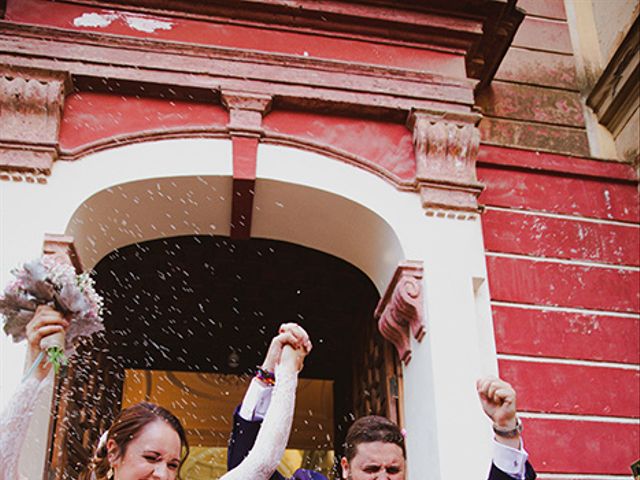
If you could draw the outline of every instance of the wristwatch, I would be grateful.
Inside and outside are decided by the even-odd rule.
[[[494,433],[499,436],[505,438],[514,438],[521,434],[523,427],[522,423],[518,417],[516,417],[516,425],[513,429],[505,430],[498,427],[494,424],[493,429]]]

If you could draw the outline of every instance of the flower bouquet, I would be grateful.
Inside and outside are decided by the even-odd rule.
[[[8,284],[0,298],[0,315],[4,317],[4,332],[13,337],[14,343],[26,339],[26,327],[39,305],[49,305],[65,315],[69,323],[68,331],[50,335],[42,339],[40,346],[57,373],[61,365],[66,365],[68,355],[73,353],[76,340],[80,337],[87,336],[104,329],[102,319],[103,299],[94,289],[94,281],[88,273],[77,274],[72,266],[59,257],[53,256],[43,256],[11,271],[15,279]],[[39,364],[44,353],[41,353],[27,375]]]

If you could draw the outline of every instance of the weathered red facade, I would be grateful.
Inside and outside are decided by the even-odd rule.
[[[591,158],[567,18],[562,0],[520,0],[516,5],[527,12],[522,21],[512,2],[435,1],[419,7],[408,2],[275,2],[92,1],[7,0],[0,27],[1,105],[12,105],[12,94],[29,99],[33,138],[17,138],[9,127],[19,114],[0,112],[0,175],[3,180],[46,182],[54,162],[75,161],[92,152],[145,140],[188,137],[227,138],[233,142],[234,182],[232,237],[249,239],[258,143],[273,143],[319,152],[379,175],[400,190],[419,193],[426,214],[448,211],[461,218],[481,212],[500,373],[518,389],[528,451],[539,473],[581,478],[585,475],[629,475],[629,464],[640,456],[640,288],[640,218],[637,175],[632,165]],[[440,166],[432,158],[446,159]]]
[[[493,304],[493,312],[501,374],[518,386],[521,397],[520,405],[525,411],[553,414],[555,418],[527,418],[527,447],[541,472],[578,474],[629,475],[629,459],[638,457],[639,433],[636,420],[640,414],[639,372],[634,368],[640,356],[638,251],[640,245],[637,179],[632,166],[590,159],[578,83],[572,62],[572,50],[563,2],[526,2],[527,15],[492,86],[477,98],[485,113],[483,139],[487,153],[480,152],[477,175],[486,186],[480,200],[486,207],[483,224]]]

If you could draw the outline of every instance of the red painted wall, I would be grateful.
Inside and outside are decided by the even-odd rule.
[[[580,474],[629,475],[629,465],[640,457],[638,418],[640,414],[640,274],[640,229],[638,223],[638,187],[632,167],[613,164],[609,170],[606,163],[563,156],[533,163],[529,152],[506,148],[491,147],[493,151],[481,153],[479,178],[487,186],[480,200],[487,208],[482,217],[500,374],[517,388],[525,429],[525,445],[538,472],[578,478]],[[564,160],[564,172],[559,171],[558,162]]]
[[[486,115],[481,126],[484,144],[479,152],[478,177],[486,186],[480,201],[487,207],[482,219],[500,374],[517,388],[525,428],[524,443],[541,478],[552,473],[573,480],[590,475],[631,475],[629,465],[640,457],[640,271],[640,219],[637,177],[633,167],[615,162],[590,159],[579,86],[563,0],[520,0],[517,4],[528,12],[491,86],[476,99]]]
[[[638,417],[640,413],[640,319],[640,296],[638,202],[637,184],[603,176],[597,178],[545,170],[514,170],[507,166],[484,165],[479,170],[479,179],[488,186],[481,199],[488,209],[482,217],[496,339],[501,375],[515,386],[519,395],[519,407],[525,418],[525,445],[540,473],[621,475],[630,473],[629,465],[640,456]],[[566,158],[566,170],[579,165],[581,160]],[[505,149],[511,156],[513,163],[517,164],[518,151]]]
[[[415,158],[411,132],[403,125],[371,120],[357,119],[313,113],[287,112],[273,112],[264,118],[264,128],[268,135],[279,136],[284,139],[290,138],[309,146],[329,146],[337,152],[342,152],[360,161],[361,166],[382,172],[386,175],[391,175],[401,181],[411,182],[415,175]]]
[[[60,147],[63,155],[85,154],[93,150],[112,145],[116,142],[121,145],[129,141],[136,141],[153,136],[166,136],[174,132],[183,136],[186,132],[206,131],[210,135],[216,132],[225,133],[229,117],[228,112],[220,105],[127,95],[114,95],[106,93],[86,92],[78,92],[66,97],[60,133]]]
[[[60,137],[61,155],[72,158],[103,148],[153,138],[193,135],[228,137],[229,114],[222,105],[186,101],[168,100],[130,95],[115,95],[93,92],[80,92],[69,95],[65,102]],[[332,155],[371,171],[398,184],[411,184],[415,175],[415,160],[411,133],[405,126],[387,122],[328,115],[287,111],[275,111],[266,115],[263,122],[264,141],[285,143],[311,150],[322,150],[324,154]]]

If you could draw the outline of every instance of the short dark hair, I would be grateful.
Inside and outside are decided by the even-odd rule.
[[[354,422],[348,430],[344,446],[344,452],[345,456],[350,463],[357,453],[357,446],[362,443],[378,442],[392,443],[398,446],[402,449],[403,457],[406,457],[406,453],[404,437],[399,427],[393,422],[385,417],[372,415],[363,417]]]

